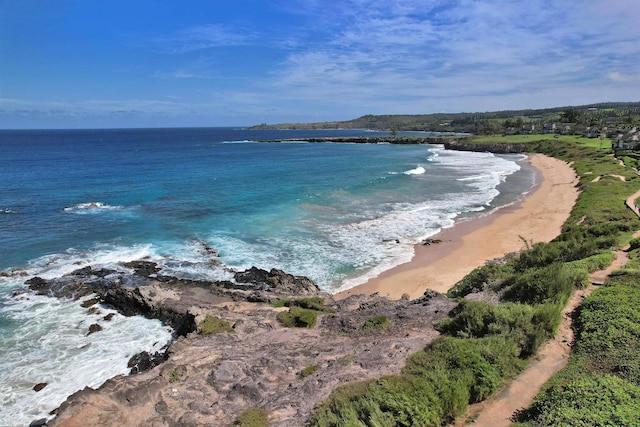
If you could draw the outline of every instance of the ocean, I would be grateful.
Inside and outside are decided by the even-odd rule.
[[[359,284],[387,269],[412,259],[413,245],[466,217],[485,214],[500,206],[512,203],[534,186],[535,174],[521,156],[446,151],[439,145],[344,144],[292,142],[266,143],[255,140],[328,136],[384,136],[388,133],[350,130],[306,131],[249,130],[238,128],[185,128],[177,129],[48,130],[0,131],[0,402],[0,425],[27,425],[57,407],[70,394],[86,386],[96,387],[115,375],[127,373],[127,359],[141,351],[158,351],[171,340],[171,330],[157,321],[115,314],[109,323],[103,317],[113,311],[106,307],[91,315],[76,302],[25,293],[25,280],[34,276],[52,279],[88,265],[114,268],[118,262],[147,258],[158,263],[166,274],[187,278],[232,280],[228,269],[214,267],[202,249],[204,243],[216,250],[223,265],[240,270],[255,266],[266,269],[279,268],[291,274],[309,276],[324,290],[332,292]],[[88,335],[88,327],[97,322],[104,330]],[[37,383],[48,383],[39,393],[32,389]]]

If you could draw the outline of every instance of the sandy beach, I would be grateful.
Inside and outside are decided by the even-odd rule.
[[[528,242],[547,242],[559,235],[563,224],[569,216],[578,196],[577,177],[570,165],[560,160],[540,154],[534,154],[529,157],[530,164],[539,171],[539,183],[522,201],[499,209],[488,215],[461,222],[432,237],[442,241],[431,245],[416,245],[413,260],[387,271],[363,284],[336,294],[336,298],[343,298],[353,294],[371,294],[376,293],[396,299],[407,293],[411,299],[419,298],[428,288],[444,293],[475,268],[482,265],[487,261],[525,248],[524,238]]]

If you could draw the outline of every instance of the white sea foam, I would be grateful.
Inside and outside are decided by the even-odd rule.
[[[426,170],[425,168],[419,165],[419,166],[413,169],[402,172],[406,175],[418,175],[425,174]]]
[[[9,276],[0,279],[0,317],[4,325],[0,330],[0,401],[4,402],[0,412],[0,419],[11,419],[14,425],[27,425],[35,419],[46,417],[48,412],[60,405],[70,394],[87,386],[96,388],[111,377],[128,372],[127,362],[130,357],[142,351],[157,352],[171,340],[171,330],[157,321],[149,320],[139,316],[125,317],[106,307],[101,307],[98,313],[90,314],[80,306],[81,301],[72,301],[35,295],[29,292],[11,296],[12,291],[23,289],[24,277]],[[150,257],[158,257],[151,245],[124,247],[104,245],[89,251],[69,250],[63,253],[45,256],[31,261],[22,272],[28,277],[37,276],[49,279],[61,276],[88,265],[122,270],[121,262]],[[87,336],[89,325],[98,323],[103,330]],[[36,392],[31,389],[38,383],[48,383],[42,391]],[[108,313],[115,313],[110,322],[103,319]]]
[[[64,211],[68,212],[79,213],[97,213],[103,211],[108,211],[121,210],[124,208],[121,206],[115,206],[98,202],[88,202],[86,203],[80,203],[73,206],[65,207]]]
[[[108,308],[101,307],[98,313],[90,314],[80,306],[80,301],[70,301],[25,293],[16,297],[3,299],[0,305],[0,316],[11,324],[0,337],[0,399],[3,403],[0,419],[11,420],[11,425],[27,425],[33,420],[46,417],[50,411],[60,405],[70,394],[87,386],[96,388],[109,378],[128,372],[127,363],[128,359],[141,351],[157,352],[171,340],[171,330],[159,322],[139,317],[125,317]],[[88,335],[89,326],[95,323],[103,327],[101,331]],[[32,388],[40,382],[48,385],[36,393]],[[110,321],[105,320],[105,316],[110,313],[114,315]]]
[[[462,178],[458,178],[457,181],[470,181],[479,180],[491,177],[491,175],[489,174],[484,174],[482,175],[478,175],[467,177]]]

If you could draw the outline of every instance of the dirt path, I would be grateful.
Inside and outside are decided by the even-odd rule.
[[[640,196],[640,191],[638,191],[626,199],[626,204],[636,215],[640,217],[640,211],[636,202],[636,201]]]
[[[571,314],[592,291],[602,284],[610,273],[623,267],[629,260],[627,252],[620,250],[615,252],[615,259],[611,266],[606,269],[593,273],[590,277],[591,285],[585,289],[575,290],[563,312],[563,319],[555,338],[546,343],[536,357],[523,372],[493,398],[489,400],[476,405],[471,405],[465,418],[458,421],[454,426],[464,426],[468,419],[473,426],[492,427],[509,426],[511,423],[510,419],[517,410],[525,408],[530,405],[544,383],[567,364],[573,340],[572,318]]]

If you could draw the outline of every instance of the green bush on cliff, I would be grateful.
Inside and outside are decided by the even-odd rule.
[[[478,402],[493,393],[500,386],[505,375],[511,375],[521,367],[513,363],[518,351],[516,343],[498,338],[471,340],[446,337],[437,340],[423,350],[410,356],[401,375],[384,377],[378,380],[348,384],[335,390],[329,399],[321,403],[312,415],[311,425],[319,427],[364,426],[439,426],[464,413],[469,403]]]
[[[277,313],[277,318],[284,326],[291,327],[302,327],[311,328],[315,326],[318,314],[323,313],[334,313],[334,311],[324,305],[324,299],[317,297],[311,297],[309,298],[302,298],[290,300],[286,300],[283,305],[289,307],[289,311]]]
[[[482,266],[476,268],[466,276],[447,292],[447,296],[454,298],[463,297],[471,293],[480,292],[501,282],[513,272],[511,265],[500,265],[490,262]]]
[[[390,322],[386,316],[376,316],[371,318],[367,319],[361,329],[368,332],[373,331],[382,331],[386,329],[390,326]]]
[[[295,306],[290,308],[289,311],[285,311],[277,313],[277,320],[287,327],[294,327],[311,328],[315,326],[317,319],[318,311],[314,310],[306,309]]]
[[[301,378],[305,378],[311,375],[317,371],[320,367],[316,364],[313,364],[301,370],[299,374]]]
[[[264,410],[256,408],[250,408],[239,415],[232,426],[236,427],[269,427],[268,413]]]
[[[295,306],[307,309],[313,310],[324,313],[334,313],[334,310],[330,309],[325,306],[325,302],[323,298],[317,297],[309,297],[307,298],[300,298],[288,301],[290,306]]]
[[[211,315],[207,315],[204,321],[200,325],[200,334],[204,335],[208,335],[221,333],[226,332],[235,332],[229,322]]]
[[[519,302],[526,304],[543,304],[548,303],[565,305],[574,287],[581,287],[585,279],[584,272],[574,269],[566,268],[560,263],[556,262],[545,267],[535,268],[531,268],[520,274],[513,276],[510,280],[506,282],[506,288],[503,298],[507,301]]]
[[[544,341],[553,336],[559,325],[561,316],[562,304],[545,304],[534,306],[515,303],[509,303],[498,306],[482,302],[462,301],[451,313],[449,317],[442,319],[435,324],[436,329],[445,334],[456,337],[465,338],[480,338],[497,335],[503,335],[517,343],[520,349],[518,356],[522,358],[526,358],[534,354]]]

